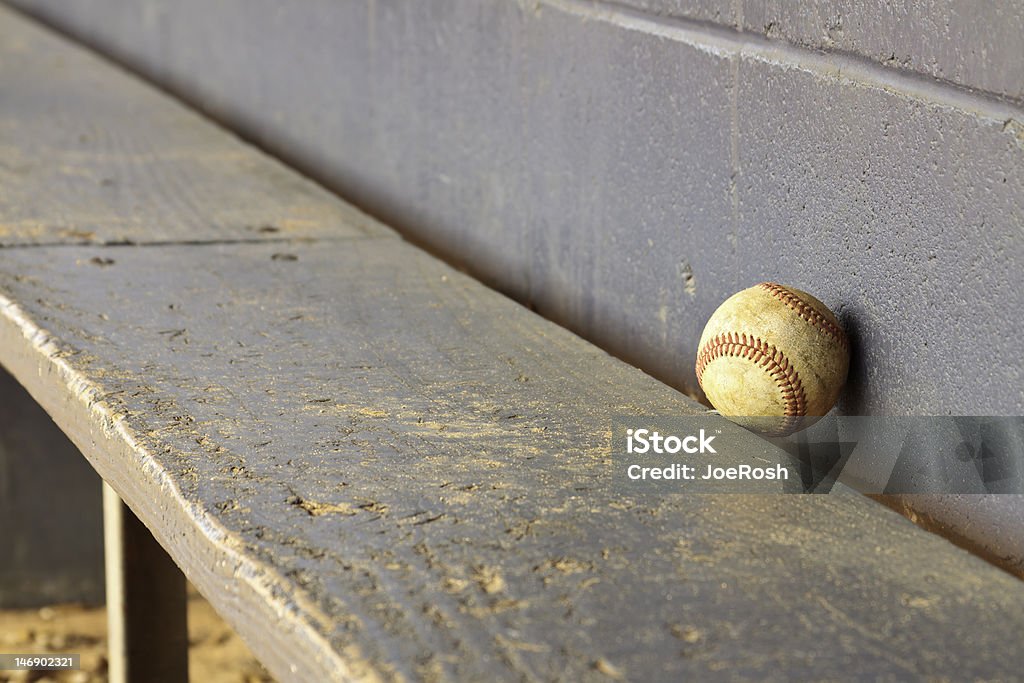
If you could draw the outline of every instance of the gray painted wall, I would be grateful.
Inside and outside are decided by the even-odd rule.
[[[101,481],[76,448],[23,388],[0,367],[0,549],[0,607],[31,607],[57,602],[78,601],[97,604],[104,600]]]
[[[125,59],[158,82],[183,95],[448,259],[675,386],[694,393],[693,354],[705,319],[730,292],[761,280],[776,279],[816,293],[841,315],[856,344],[849,392],[841,407],[846,412],[1018,414],[1024,409],[1024,327],[1020,281],[1024,259],[1024,117],[1021,106],[870,61],[886,51],[914,51],[908,66],[990,90],[1018,95],[1024,64],[1019,33],[1003,36],[1023,14],[987,4],[972,9],[972,33],[957,28],[922,41],[927,22],[964,14],[964,3],[952,1],[904,8],[899,21],[869,2],[835,2],[798,16],[779,3],[720,3],[651,3],[652,12],[566,0],[520,3],[492,1],[303,3],[302,10],[263,0],[153,2],[17,0],[17,4]],[[712,23],[723,17],[776,26],[769,33],[812,45],[864,52],[864,58],[803,49]],[[842,15],[845,40],[816,41],[820,22]],[[701,21],[664,17],[665,8]]]
[[[738,0],[624,0],[623,4],[671,18],[715,23],[773,39],[813,49],[857,55],[887,67],[910,71],[1010,99],[1024,100],[1024,69],[1019,68],[1024,57],[1024,2],[1017,0],[986,2],[974,0]]]

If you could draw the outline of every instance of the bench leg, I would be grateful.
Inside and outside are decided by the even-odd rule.
[[[186,683],[188,679],[188,644],[186,614],[186,582],[183,574],[151,534],[108,484],[104,483],[103,490],[109,657],[109,682],[114,683]]]

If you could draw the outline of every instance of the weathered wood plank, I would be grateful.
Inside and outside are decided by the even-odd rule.
[[[403,677],[428,680],[604,680],[619,673],[635,681],[735,675],[768,679],[912,676],[1012,677],[1024,658],[1011,637],[1024,627],[1024,589],[1018,581],[867,499],[843,493],[826,496],[671,496],[645,501],[600,475],[612,414],[681,414],[701,409],[684,397],[400,241],[365,239],[288,247],[295,260],[277,258],[281,245],[242,245],[20,249],[0,252],[1,358],[47,408],[189,575],[282,680],[335,680]],[[115,260],[103,268],[89,262],[98,252]]]
[[[0,5],[0,207],[0,244],[258,240],[307,237],[327,238],[390,233],[388,229],[348,205],[332,202],[324,190],[172,99],[87,50],[66,41]]]

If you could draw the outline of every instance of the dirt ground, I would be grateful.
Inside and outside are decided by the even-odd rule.
[[[0,682],[98,683],[107,681],[106,638],[106,612],[104,608],[90,608],[72,604],[50,606],[32,610],[0,610],[0,653],[81,654],[81,670],[61,672],[45,671],[0,671]],[[252,655],[246,645],[197,592],[190,587],[188,613],[190,679],[198,683],[273,683],[273,679]]]

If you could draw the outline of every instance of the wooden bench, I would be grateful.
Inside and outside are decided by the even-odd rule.
[[[6,10],[0,11],[0,360],[44,407],[170,557],[281,681],[388,680],[665,680],[722,678],[801,679],[941,677],[1007,679],[1019,675],[1024,659],[1011,634],[1024,632],[1024,590],[1019,581],[868,499],[841,488],[828,496],[672,495],[649,500],[621,490],[606,476],[612,416],[700,414],[703,407],[435,259],[333,196],[128,74]],[[115,679],[181,678],[184,647],[180,583],[111,492],[106,500]],[[145,647],[139,633],[163,639]]]

